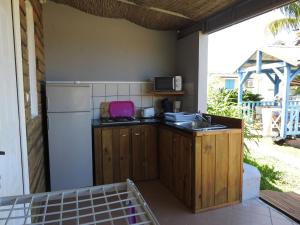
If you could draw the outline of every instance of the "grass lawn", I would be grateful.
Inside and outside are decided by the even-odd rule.
[[[261,189],[274,190],[287,192],[292,191],[300,194],[300,149],[292,147],[286,146],[280,146],[273,144],[271,138],[261,138],[258,143],[251,141],[245,141],[247,145],[250,149],[250,156],[246,157],[245,162],[249,163],[257,167],[260,171],[262,175],[261,185]]]

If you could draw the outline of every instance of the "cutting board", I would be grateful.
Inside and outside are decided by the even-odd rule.
[[[100,117],[103,118],[108,118],[110,117],[109,110],[109,104],[111,103],[107,102],[101,102],[100,107]]]

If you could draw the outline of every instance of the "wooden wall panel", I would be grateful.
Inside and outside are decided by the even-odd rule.
[[[26,95],[30,93],[28,60],[27,37],[26,12],[25,5],[25,0],[19,0],[20,12],[21,37],[22,47],[22,55],[23,73],[25,108],[26,125],[28,145],[28,157],[29,169],[30,191],[33,193],[49,191],[48,166],[47,139],[45,102],[45,88],[44,83],[45,79],[44,52],[43,33],[42,10],[42,6],[38,0],[31,0],[33,8],[35,28],[35,37],[36,53],[37,69],[36,67],[37,75],[38,105],[38,116],[34,118],[31,117],[30,100],[28,102]]]
[[[130,129],[120,129],[120,150],[119,148],[120,154],[120,177],[120,181],[123,182],[128,178],[130,178],[130,136]]]
[[[240,198],[241,176],[242,170],[241,172],[242,167],[241,164],[241,150],[242,138],[241,133],[231,133],[229,139],[229,158],[228,179],[228,201],[230,202],[234,202],[239,200]]]
[[[192,200],[192,140],[189,138],[184,137],[183,139],[184,153],[183,176],[183,181],[184,189],[183,187],[184,192],[184,196],[183,196],[185,204],[189,207],[193,206],[192,205],[191,198]]]
[[[112,142],[113,134],[112,129],[103,129],[102,132],[102,141],[103,157],[102,155],[103,163],[102,161],[103,169],[103,182],[107,184],[109,183],[113,183],[113,178],[114,180],[113,173],[113,160],[112,162],[113,146]]]
[[[194,167],[194,168],[192,176],[196,177],[194,183],[191,185],[195,186],[193,199],[195,199],[195,202],[193,203],[195,211],[202,208],[202,163],[202,137],[196,137],[195,142],[194,150],[193,155],[194,155],[194,159],[192,167]]]
[[[216,170],[215,191],[215,203],[216,205],[221,204],[223,204],[227,202],[228,196],[227,197],[228,191],[227,187],[228,185],[228,161],[229,141],[229,134],[224,133],[226,134],[222,134],[216,135]]]
[[[215,135],[206,135],[208,136],[203,136],[202,141],[202,207],[205,208],[214,206],[215,196],[215,171],[216,165],[215,163],[216,147],[215,143],[216,137]]]

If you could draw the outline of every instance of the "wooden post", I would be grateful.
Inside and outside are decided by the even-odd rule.
[[[280,137],[285,138],[286,138],[286,131],[288,119],[288,104],[289,98],[290,80],[290,66],[291,65],[287,64],[286,65],[284,68],[284,75],[283,86],[282,101],[281,120]]]
[[[239,78],[239,82],[238,97],[238,104],[241,105],[243,101],[242,99],[243,91],[243,73],[240,71],[238,71]]]
[[[256,58],[256,73],[259,74],[261,73],[262,67],[262,53],[261,51],[257,51]]]
[[[274,98],[277,94],[278,96],[279,90],[279,85],[281,81],[277,75],[275,75],[274,91]]]

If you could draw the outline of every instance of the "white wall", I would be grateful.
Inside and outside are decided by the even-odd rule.
[[[67,6],[48,1],[43,5],[46,69],[46,79],[51,80],[74,81],[72,80],[89,81],[142,81],[157,75],[167,75],[175,73],[176,37],[176,32],[159,31],[147,29],[124,20],[104,18],[91,15]]]
[[[200,110],[203,112],[206,112],[207,98],[207,61],[208,39],[208,35],[203,35],[197,32],[177,41],[177,56],[176,60],[177,70],[177,74],[182,75],[184,79],[184,83],[185,95],[182,100],[183,102],[183,110],[190,111],[194,112]]]

